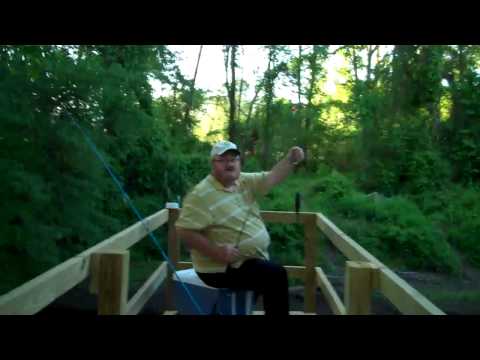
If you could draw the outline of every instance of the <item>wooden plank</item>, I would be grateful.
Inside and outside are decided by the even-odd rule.
[[[178,315],[178,311],[174,310],[166,310],[168,311],[164,311],[163,315]]]
[[[168,211],[169,212],[168,219],[168,255],[172,265],[177,269],[177,267],[180,255],[180,243],[178,238],[176,234],[175,223],[179,216],[179,209],[169,208]],[[171,310],[175,309],[174,292],[173,288],[172,273],[172,269],[168,268],[167,280],[166,293],[165,292],[166,307]]]
[[[189,269],[193,267],[193,266],[192,262],[189,262],[179,261],[177,264],[176,270],[180,270]]]
[[[316,313],[312,313],[300,311],[289,311],[289,315],[317,315]],[[254,311],[253,310],[252,315],[265,315],[265,312],[263,311]]]
[[[432,303],[418,291],[412,287],[404,280],[388,268],[380,268],[379,273],[379,289],[385,297],[392,302],[402,314],[413,315],[446,315],[444,312]]]
[[[129,260],[129,252],[125,250],[107,250],[106,252],[100,253],[98,283],[98,315],[120,315],[125,313],[127,304],[128,290]]]
[[[326,217],[322,214],[318,213],[317,215],[316,224],[338,250],[342,252],[349,260],[366,261],[383,267],[383,264],[367,251],[342,231]]]
[[[267,222],[280,223],[288,224],[295,223],[304,223],[308,219],[316,216],[316,213],[304,212],[299,212],[298,214],[295,212],[273,211],[260,211],[263,220]]]
[[[339,315],[345,315],[346,313],[345,307],[338,295],[323,271],[320,267],[316,267],[317,280],[317,284],[320,288],[329,306],[334,314]]]
[[[73,257],[31,280],[7,293],[0,297],[0,315],[31,315],[36,313],[41,310],[56,299],[87,278],[89,271],[89,262],[91,260],[87,257]]]
[[[130,300],[127,305],[126,315],[134,315],[138,314],[151,297],[166,278],[167,274],[167,263],[163,262],[153,274],[149,278]]]
[[[316,270],[315,272],[316,264],[316,253],[317,231],[315,217],[310,217],[305,219],[304,228],[305,240],[304,244],[305,270],[304,276],[305,286],[304,285],[305,312],[316,313]]]
[[[168,209],[164,209],[146,218],[144,221],[146,228],[142,222],[138,222],[120,232],[105,240],[79,254],[78,256],[88,256],[94,253],[104,251],[108,249],[127,250],[145,237],[148,233],[157,229],[168,221]],[[146,231],[148,227],[149,231]]]
[[[446,314],[426,298],[397,275],[357,243],[344,233],[322,214],[318,213],[316,222],[318,226],[338,250],[340,250],[348,259],[369,262],[379,267],[377,283],[378,288],[384,296],[388,299],[404,314],[421,314],[444,315]]]
[[[374,286],[374,278],[373,273],[379,269],[365,262],[353,261],[346,261],[345,280],[345,302],[346,314],[351,315],[369,315],[371,311],[371,302]]]
[[[4,310],[6,313],[19,314],[32,314],[36,313],[85,279],[90,274],[90,267],[95,268],[95,264],[90,265],[90,255],[96,252],[100,252],[111,248],[127,249],[143,238],[148,233],[143,224],[139,222],[133,225],[62,263],[20,286],[8,293],[0,297],[0,315]],[[168,210],[164,209],[145,219],[145,223],[151,231],[156,229],[168,221]],[[98,280],[93,278],[90,287],[91,292],[95,292],[98,286]]]
[[[289,315],[307,315],[311,316],[314,315],[318,315],[314,312],[310,312],[298,311],[291,311],[290,310]]]
[[[306,267],[304,266],[284,266],[284,267],[287,271],[289,277],[294,278],[300,279],[304,281],[305,279],[305,272]]]
[[[90,255],[90,280],[89,289],[90,293],[94,294],[98,294],[98,283],[99,267],[99,263],[100,257],[98,253]]]

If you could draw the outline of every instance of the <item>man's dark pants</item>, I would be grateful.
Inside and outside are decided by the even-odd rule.
[[[288,280],[287,273],[284,267],[262,259],[248,259],[238,269],[228,266],[225,273],[197,273],[201,280],[211,287],[220,288],[228,288],[234,290],[253,290],[258,295],[262,295],[265,315],[288,315],[289,307]]]

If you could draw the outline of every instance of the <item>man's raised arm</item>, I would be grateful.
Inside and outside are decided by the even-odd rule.
[[[287,155],[274,166],[267,176],[267,188],[270,189],[276,185],[282,182],[292,171],[299,162],[303,161],[304,157],[304,152],[300,147],[296,146],[290,149]]]

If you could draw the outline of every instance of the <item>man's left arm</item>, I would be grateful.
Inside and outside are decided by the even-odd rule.
[[[296,146],[290,149],[287,155],[274,166],[268,174],[266,178],[266,185],[269,190],[276,185],[282,182],[292,171],[299,162],[303,161],[304,157],[304,152],[300,147]]]

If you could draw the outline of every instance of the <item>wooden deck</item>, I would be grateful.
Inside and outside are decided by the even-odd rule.
[[[261,211],[264,221],[288,224],[296,223],[304,225],[304,256],[305,262],[303,266],[294,266],[284,265],[290,278],[297,278],[304,282],[304,311],[292,311],[291,315],[315,315],[317,307],[317,292],[319,288],[333,314],[342,315],[366,315],[371,313],[371,303],[373,291],[378,291],[384,296],[403,314],[446,315],[443,311],[436,306],[343,232],[321,213],[268,211]],[[84,280],[89,279],[91,293],[97,295],[98,305],[98,314],[134,315],[139,313],[148,301],[163,284],[166,288],[165,299],[168,311],[162,313],[169,316],[177,311],[172,296],[172,272],[164,261],[128,301],[129,268],[130,264],[129,249],[153,231],[166,224],[168,225],[168,255],[176,270],[192,267],[191,263],[179,261],[180,255],[180,243],[175,231],[174,224],[180,209],[161,209],[146,219],[131,226],[0,297],[0,314],[33,314],[37,313]],[[347,259],[345,263],[345,289],[342,301],[322,269],[315,263],[319,231],[323,233],[331,242]],[[254,315],[261,315],[262,311],[255,311]]]

